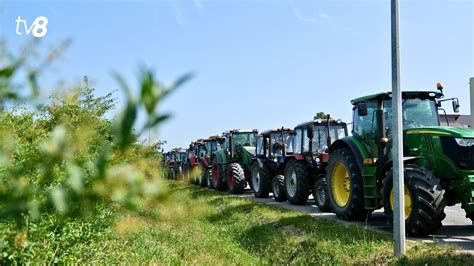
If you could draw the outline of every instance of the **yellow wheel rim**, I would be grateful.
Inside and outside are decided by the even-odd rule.
[[[349,200],[350,192],[351,187],[349,174],[344,164],[340,163],[336,163],[332,173],[331,188],[334,199],[338,206],[342,207],[346,206]]]
[[[404,194],[405,208],[404,206],[405,214],[405,221],[411,215],[412,209],[412,201],[411,194],[407,186],[405,184],[404,189]],[[394,205],[394,194],[393,187],[390,194],[390,205],[393,211]]]

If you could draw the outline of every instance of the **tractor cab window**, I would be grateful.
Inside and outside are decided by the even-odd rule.
[[[299,154],[301,153],[302,135],[302,129],[298,129],[297,131],[296,129],[296,135],[294,137],[294,153]]]
[[[258,136],[257,140],[256,153],[258,155],[264,155],[264,140],[263,136]]]
[[[217,148],[218,142],[216,141],[212,141],[210,145],[211,147],[211,153],[213,153],[217,150],[218,146]]]
[[[439,126],[439,119],[438,110],[435,101],[428,99],[413,98],[411,99],[402,99],[402,106],[403,128],[404,130],[412,128],[416,128],[430,126]],[[386,127],[390,132],[392,117],[392,103],[391,99],[384,101],[384,114],[386,123]]]
[[[180,160],[184,162],[187,161],[187,153],[185,152],[181,152],[180,155]]]
[[[203,145],[199,145],[198,150],[198,156],[201,157],[205,157],[206,153],[205,146]]]
[[[331,125],[330,132],[331,141],[333,142],[336,140],[344,138],[347,136],[347,130],[345,124],[340,124],[336,125]]]
[[[323,152],[328,149],[328,130],[327,125],[313,125],[313,135],[314,135],[312,144],[312,148],[313,152],[318,152],[316,151]],[[331,138],[331,143],[339,139],[346,137],[346,130],[343,124],[336,124],[334,125],[330,125],[329,133]]]
[[[357,108],[354,109],[353,128],[353,132],[358,135],[361,136],[373,133],[375,133],[376,128],[375,113],[377,107],[375,102],[369,102],[371,103],[367,103],[367,115],[363,116],[359,116]]]
[[[212,152],[213,152],[211,148],[211,142],[207,142],[205,143],[206,151],[206,156],[211,156]]]
[[[279,155],[283,155],[283,140],[282,135],[280,132],[276,132],[278,133],[271,134],[270,139],[271,147],[271,153],[272,155],[276,154]]]
[[[285,133],[284,136],[285,149],[286,153],[290,153],[290,154],[294,152],[294,142],[295,136],[291,134],[288,132],[289,133]]]
[[[307,136],[307,131],[309,131],[305,128],[302,133],[303,134],[302,138],[303,136],[303,152],[309,152],[309,138]]]
[[[238,147],[242,147],[246,146],[255,147],[256,145],[256,133],[252,132],[253,133],[235,133],[233,136],[233,146],[237,148]]]

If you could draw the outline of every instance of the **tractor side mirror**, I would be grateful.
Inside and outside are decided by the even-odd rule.
[[[357,105],[358,115],[361,116],[366,116],[368,115],[368,111],[367,104],[365,103],[360,103]]]
[[[452,102],[453,107],[453,111],[456,113],[459,113],[460,103],[459,105],[459,100],[458,98],[454,98]]]
[[[313,128],[311,127],[310,126],[307,130],[307,136],[309,139],[313,139],[314,135]]]

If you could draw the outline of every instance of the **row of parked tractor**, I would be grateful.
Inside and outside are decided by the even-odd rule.
[[[187,149],[176,149],[164,154],[164,161],[169,166],[171,179],[194,172],[199,174],[192,180],[198,185],[219,191],[227,191],[234,194],[242,194],[248,185],[257,198],[268,198],[271,193],[276,201],[285,201],[297,205],[305,204],[312,193],[316,205],[322,212],[334,212],[339,219],[365,221],[375,209],[383,208],[389,222],[393,220],[392,208],[394,204],[392,187],[391,128],[392,113],[390,93],[386,92],[358,98],[352,101],[353,117],[351,135],[345,122],[328,117],[299,124],[293,128],[282,127],[265,131],[234,129],[220,135],[193,141]],[[445,216],[444,207],[460,203],[466,212],[466,217],[474,219],[474,130],[449,126],[443,107],[444,102],[451,102],[454,113],[459,111],[459,102],[457,98],[445,99],[442,85],[438,83],[438,91],[415,91],[402,93],[404,171],[405,175],[405,220],[407,233],[412,236],[425,236],[433,233],[440,227]],[[441,126],[440,119],[446,119],[447,126]]]

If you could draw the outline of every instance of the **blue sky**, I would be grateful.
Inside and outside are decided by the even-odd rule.
[[[310,120],[317,111],[329,112],[334,116],[350,122],[351,116],[350,100],[356,97],[391,89],[390,63],[390,0],[322,0],[306,1],[288,0],[262,1],[212,1],[194,0],[142,1],[12,1],[0,1],[0,35],[13,50],[31,38],[15,35],[16,19],[19,15],[30,23],[38,16],[45,16],[49,18],[48,33],[39,44],[46,49],[69,37],[73,42],[64,57],[43,77],[43,86],[49,91],[58,80],[77,81],[86,74],[93,82],[99,96],[119,88],[111,76],[112,70],[122,73],[134,84],[138,66],[143,63],[155,69],[160,79],[167,82],[191,70],[197,75],[193,80],[174,94],[159,109],[172,112],[174,118],[162,126],[155,137],[169,141],[166,148],[188,145],[191,140],[217,134],[232,128],[257,128],[261,130],[283,126],[292,127],[301,122]],[[401,64],[402,88],[409,90],[434,90],[437,81],[443,82],[448,96],[459,97],[461,101],[461,113],[470,113],[468,81],[474,74],[474,0],[401,0]]]

